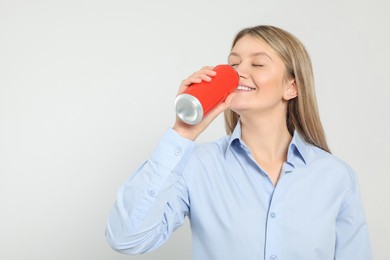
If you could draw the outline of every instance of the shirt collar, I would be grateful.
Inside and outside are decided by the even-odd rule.
[[[228,144],[228,148],[227,151],[229,150],[232,145],[233,141],[234,143],[236,139],[237,140],[241,143],[242,143],[241,140],[241,126],[240,121],[238,121],[235,128],[234,129],[230,136]]]
[[[287,160],[289,162],[294,163],[295,158],[298,157],[306,164],[308,163],[308,144],[298,132],[297,130],[294,130],[294,133],[288,149]]]
[[[293,137],[289,145],[287,157],[287,162],[288,162],[294,165],[296,161],[296,157],[297,157],[306,165],[308,162],[308,151],[309,145],[298,132],[299,131],[295,130],[293,136]],[[231,135],[230,136],[228,144],[228,149],[226,150],[229,150],[233,143],[237,140],[239,141],[242,146],[244,144],[241,140],[241,125],[239,120]]]

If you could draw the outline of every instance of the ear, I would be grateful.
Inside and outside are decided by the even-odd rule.
[[[298,93],[295,79],[292,79],[287,81],[287,85],[284,93],[283,98],[287,101],[297,97],[298,95]]]

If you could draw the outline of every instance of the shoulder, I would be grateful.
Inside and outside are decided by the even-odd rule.
[[[333,178],[336,180],[349,186],[355,184],[356,180],[356,174],[352,167],[343,160],[336,156],[319,148],[312,145],[308,145],[308,163],[307,165],[309,169],[312,169],[322,175]]]
[[[222,176],[226,166],[226,150],[228,146],[228,139],[226,136],[215,141],[200,143],[196,143],[191,155],[185,168],[183,176],[188,186],[192,186],[197,183],[201,185],[205,182],[210,182],[210,177],[216,178]]]
[[[217,156],[219,157],[224,155],[229,144],[229,136],[225,136],[216,140],[208,142],[198,143],[196,144],[194,148],[193,155],[197,157],[198,158],[208,158]]]

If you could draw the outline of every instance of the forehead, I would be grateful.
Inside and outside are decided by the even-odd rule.
[[[246,35],[239,39],[233,47],[231,51],[233,53],[239,54],[241,56],[249,55],[253,53],[260,52],[264,52],[270,56],[270,57],[274,57],[277,56],[275,51],[263,40],[259,38],[250,35]]]

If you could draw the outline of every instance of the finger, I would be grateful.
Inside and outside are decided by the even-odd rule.
[[[213,70],[207,69],[208,70],[204,70],[200,71],[207,75],[211,77],[214,77],[217,73],[217,72]]]
[[[230,107],[230,104],[232,100],[236,94],[237,93],[233,92],[230,94],[229,95],[226,99],[224,103],[228,106],[226,107]]]
[[[213,78],[205,74],[203,74],[198,77],[203,81],[210,82],[212,79]]]
[[[216,74],[216,73],[213,69],[215,68],[211,66],[205,66],[200,69],[200,70],[195,72],[190,76],[186,79],[181,82],[178,92],[178,94],[183,93],[187,88],[189,86],[194,83],[201,83],[202,81],[209,82],[212,80],[212,76],[213,78]]]
[[[181,85],[188,86],[194,83],[201,83],[203,81],[210,82],[212,79],[212,77],[207,75],[203,73],[200,73],[192,75],[190,77],[182,81]]]
[[[209,76],[214,76],[218,73],[215,71],[214,72],[214,67],[210,66],[205,66],[203,67],[199,70],[192,74],[194,75],[201,74],[205,74]]]
[[[192,77],[188,78],[182,81],[181,86],[188,86],[194,83],[198,83],[202,82],[202,79],[199,77]]]
[[[186,91],[186,90],[191,84],[196,83],[201,83],[202,81],[202,79],[198,78],[189,78],[187,79],[186,79],[182,81],[180,86],[179,87],[177,94],[180,94]]]
[[[202,70],[212,70],[215,68],[212,66],[205,66],[200,69]]]

